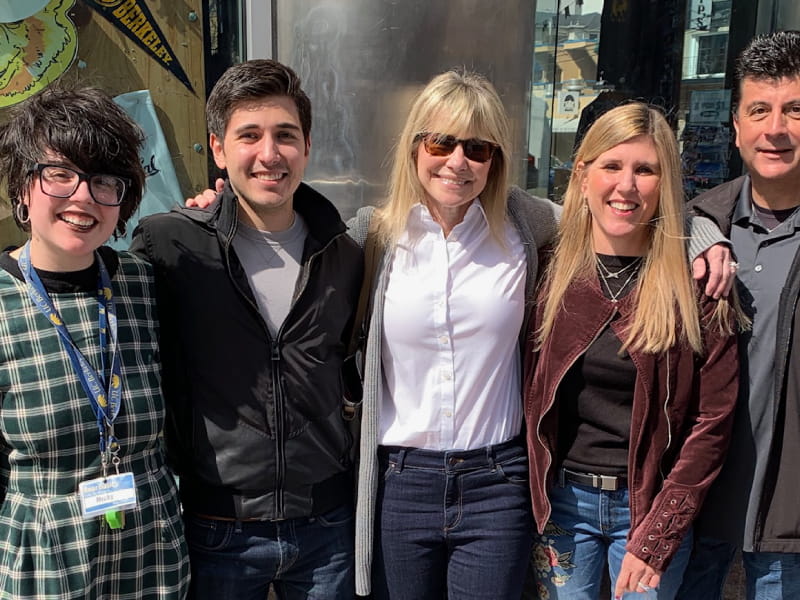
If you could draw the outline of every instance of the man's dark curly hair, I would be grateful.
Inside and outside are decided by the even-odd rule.
[[[792,30],[786,30],[755,36],[738,56],[735,66],[735,73],[736,85],[734,89],[735,97],[734,106],[738,105],[741,94],[741,84],[746,79],[751,79],[759,81],[777,81],[783,78],[795,78],[800,77],[800,31]]]

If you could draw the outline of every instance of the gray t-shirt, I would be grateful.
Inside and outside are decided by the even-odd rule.
[[[276,232],[262,231],[239,223],[233,242],[233,246],[246,274],[260,312],[266,323],[272,336],[276,336],[292,305],[296,283],[299,275],[305,241],[308,233],[307,226],[299,214],[295,213],[294,222],[288,230]]]

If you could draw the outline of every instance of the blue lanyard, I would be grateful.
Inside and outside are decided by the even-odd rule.
[[[57,330],[63,346],[83,387],[87,394],[96,417],[100,436],[100,450],[105,459],[108,452],[116,454],[119,448],[118,442],[114,435],[113,425],[121,406],[121,367],[117,341],[117,320],[110,277],[106,268],[98,253],[94,253],[99,270],[98,278],[99,338],[101,361],[101,373],[97,373],[80,350],[74,343],[61,318],[30,261],[30,241],[23,248],[18,261],[20,269],[26,282],[29,296],[37,307]],[[105,356],[110,342],[112,348],[110,376],[108,383],[104,382],[105,364]]]

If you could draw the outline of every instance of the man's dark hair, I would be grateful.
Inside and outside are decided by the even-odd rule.
[[[300,80],[292,69],[276,61],[267,59],[255,59],[234,65],[227,69],[215,84],[208,99],[206,107],[207,122],[209,131],[222,139],[232,113],[243,103],[262,100],[270,96],[284,96],[292,99],[297,107],[304,139],[308,141],[310,133],[312,117],[310,100],[302,89]]]
[[[142,197],[145,175],[140,158],[140,151],[144,138],[141,128],[102,90],[91,87],[71,89],[52,83],[41,92],[10,108],[7,121],[0,128],[0,166],[6,179],[7,189],[15,220],[21,229],[29,232],[30,226],[19,222],[16,209],[28,186],[33,182],[31,170],[36,163],[44,162],[47,151],[62,156],[84,172],[117,175],[131,180],[121,205],[115,235],[124,235],[127,221],[138,207]]]
[[[740,96],[742,82],[747,78],[759,81],[777,81],[785,77],[790,78],[800,77],[800,31],[792,30],[786,30],[756,36],[748,44],[740,54],[736,61],[735,72],[736,85],[734,89],[734,108],[738,103]]]

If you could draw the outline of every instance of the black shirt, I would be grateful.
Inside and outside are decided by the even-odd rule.
[[[557,400],[560,407],[559,457],[563,457],[562,466],[576,471],[615,476],[626,476],[627,472],[632,406],[636,376],[636,369],[627,352],[620,354],[622,343],[608,324],[598,337],[569,370],[559,388]],[[636,275],[626,284],[633,269],[638,269],[640,265],[633,265],[632,269],[628,269],[615,278],[607,278],[605,283],[601,280],[602,291],[609,298],[621,292],[620,299],[635,287]],[[630,265],[640,258],[597,255],[608,271],[615,272]]]

